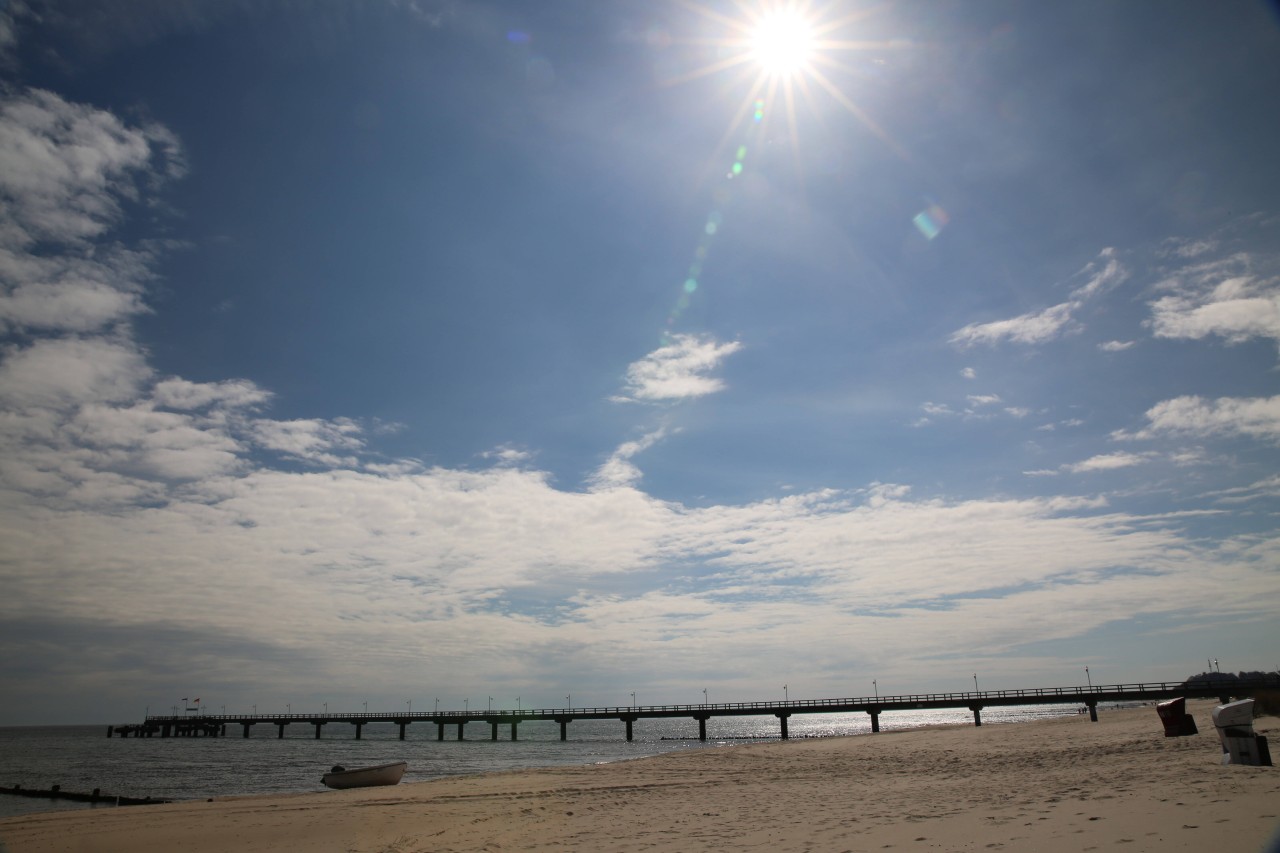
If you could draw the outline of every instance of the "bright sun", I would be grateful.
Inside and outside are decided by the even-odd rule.
[[[688,39],[689,44],[715,49],[705,54],[709,61],[665,82],[677,85],[704,76],[728,72],[745,84],[742,101],[720,145],[726,145],[738,121],[762,122],[766,114],[784,117],[793,148],[799,150],[798,111],[803,104],[814,110],[822,97],[830,97],[904,158],[905,152],[851,97],[860,81],[877,74],[886,52],[911,47],[907,42],[855,38],[862,20],[876,14],[873,7],[843,11],[838,3],[820,3],[810,0],[685,0],[676,1],[724,32],[720,37],[702,35]]]
[[[751,53],[754,59],[769,76],[786,78],[803,72],[809,67],[815,47],[815,36],[812,24],[799,12],[793,8],[780,8],[768,13],[757,21],[751,35]]]

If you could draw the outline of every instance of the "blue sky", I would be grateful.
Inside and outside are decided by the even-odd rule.
[[[767,65],[755,27],[779,6],[744,2],[101,2],[11,2],[0,8],[4,84],[0,120],[0,583],[0,722],[126,720],[194,694],[228,710],[429,706],[493,696],[497,705],[609,704],[743,700],[848,696],[966,689],[1078,684],[1182,679],[1217,658],[1225,671],[1276,668],[1280,587],[1277,344],[1280,340],[1279,18],[1269,3],[812,3],[795,6],[812,36],[796,68]]]

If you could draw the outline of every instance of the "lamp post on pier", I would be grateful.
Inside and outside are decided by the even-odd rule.
[[[631,704],[633,710],[636,706],[636,694],[633,690],[630,695],[631,695],[632,702]]]
[[[973,676],[975,687],[975,693],[979,693],[978,680],[976,673],[974,673]]]
[[[571,709],[572,705],[571,698],[571,694],[566,695],[566,707]]]
[[[488,699],[488,709],[491,713],[492,709],[492,705],[493,697],[489,696]]]
[[[709,703],[708,693],[707,688],[703,688],[702,692],[704,693],[704,707]]]
[[[521,697],[517,696],[517,709],[519,713],[522,709],[521,700],[522,702]]]
[[[469,713],[469,697],[464,699],[464,713]]]
[[[287,712],[290,716],[292,714],[291,707],[291,703],[286,703]]]
[[[788,683],[783,685],[784,693],[784,702],[789,702],[789,687]]]
[[[413,700],[410,699],[406,700],[408,708],[408,712],[411,716],[412,712],[412,701]]]
[[[873,679],[873,690],[876,698],[878,701],[878,684],[876,679]]]
[[[323,704],[325,717],[326,716],[328,716],[328,704],[329,703],[325,702],[321,704]]]
[[[436,698],[435,699],[435,713],[438,714],[439,705],[439,701],[438,697]]]
[[[1084,669],[1086,673],[1087,682],[1090,692],[1092,691],[1092,687],[1090,671],[1088,666],[1085,666]]]

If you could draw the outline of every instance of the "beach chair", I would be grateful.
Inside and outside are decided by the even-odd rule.
[[[1165,737],[1172,737],[1194,735],[1199,732],[1193,717],[1185,711],[1185,698],[1181,697],[1156,704],[1156,710],[1163,724]]]
[[[1215,707],[1212,713],[1213,720],[1221,741],[1223,752],[1222,763],[1255,766],[1272,766],[1267,739],[1253,731],[1253,699],[1244,699]]]

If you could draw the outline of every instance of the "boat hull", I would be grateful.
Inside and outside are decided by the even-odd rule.
[[[407,762],[400,761],[376,766],[329,772],[323,775],[321,782],[329,788],[338,789],[392,785],[398,784],[407,768]]]

